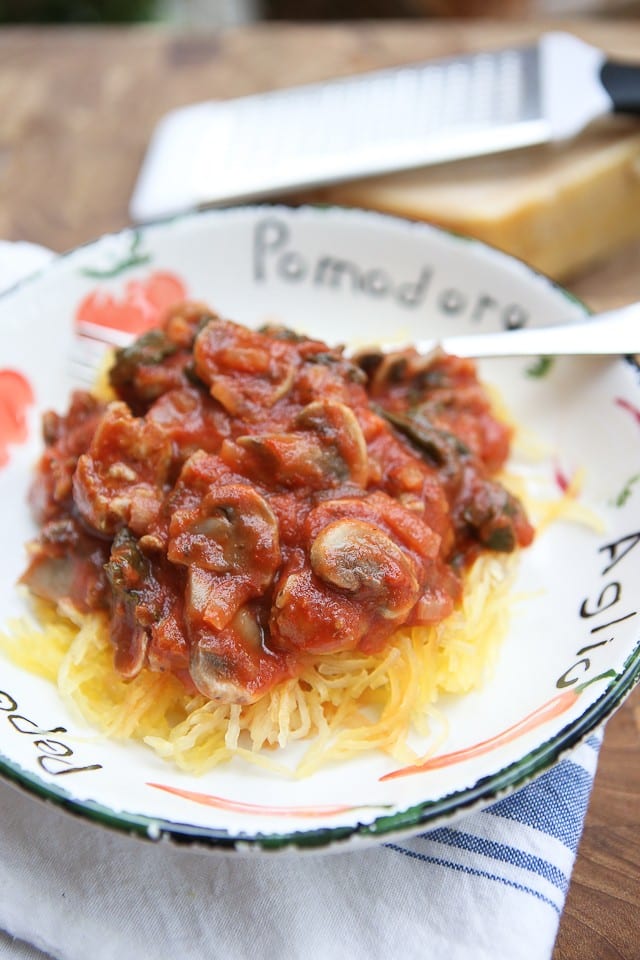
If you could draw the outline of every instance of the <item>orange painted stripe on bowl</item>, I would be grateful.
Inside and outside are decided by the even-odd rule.
[[[248,803],[205,793],[191,791],[163,784],[148,782],[147,786],[167,792],[188,800],[204,805],[238,813],[290,817],[311,817],[332,816],[369,806],[368,804],[346,805],[332,805],[312,807],[299,807],[271,806]]]
[[[615,671],[610,670],[574,688],[566,690],[543,704],[519,721],[492,737],[462,749],[430,758],[426,762],[397,769],[380,777],[380,782],[446,767],[485,754],[496,748],[508,744],[517,738],[565,712],[576,703],[586,687],[601,680],[615,678]]]

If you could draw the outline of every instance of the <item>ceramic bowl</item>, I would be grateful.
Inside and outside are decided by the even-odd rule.
[[[182,773],[140,743],[108,741],[66,708],[54,686],[0,658],[0,771],[10,781],[94,821],[154,840],[164,836],[212,849],[247,852],[342,849],[412,833],[490,801],[541,773],[603,722],[636,683],[640,672],[638,589],[640,578],[640,386],[638,369],[626,358],[532,359],[483,361],[480,375],[498,388],[514,419],[534,441],[537,453],[515,454],[512,467],[549,498],[558,497],[579,471],[582,478],[577,496],[586,520],[560,519],[542,531],[520,560],[510,627],[492,674],[478,690],[440,702],[449,732],[439,751],[442,762],[411,776],[387,778],[399,764],[378,753],[325,767],[304,780],[289,779],[234,761],[198,777]],[[39,423],[44,409],[64,409],[70,390],[91,375],[105,342],[123,341],[153,323],[166,305],[185,296],[208,302],[225,316],[252,326],[272,319],[332,342],[367,343],[570,321],[584,316],[585,308],[547,279],[488,247],[429,227],[371,213],[317,208],[252,207],[202,213],[107,237],[60,257],[0,297],[0,500],[3,520],[0,559],[0,625],[25,612],[25,601],[15,584],[25,562],[24,543],[35,533],[25,496],[41,445]]]

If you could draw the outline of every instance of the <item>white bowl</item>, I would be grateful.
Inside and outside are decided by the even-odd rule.
[[[461,761],[400,779],[380,779],[398,765],[378,754],[328,766],[305,780],[288,780],[235,761],[198,777],[179,772],[141,744],[110,742],[66,709],[55,687],[2,659],[0,689],[0,770],[7,779],[92,820],[155,840],[163,835],[221,850],[337,849],[410,833],[488,802],[541,773],[605,719],[640,677],[637,585],[640,581],[640,395],[638,370],[627,359],[569,359],[541,365],[533,359],[484,362],[481,376],[498,386],[514,416],[547,450],[543,459],[514,466],[556,497],[558,478],[584,469],[580,500],[602,525],[557,521],[522,554],[511,626],[493,675],[480,690],[442,702],[450,731],[441,753],[463,751]],[[61,257],[0,298],[0,369],[18,372],[34,389],[26,442],[8,446],[9,461],[0,469],[0,500],[3,512],[3,548],[0,554],[0,624],[24,612],[24,601],[14,585],[25,563],[24,544],[35,532],[24,496],[40,449],[39,420],[45,408],[63,409],[95,342],[77,334],[118,339],[118,329],[177,293],[205,301],[230,318],[254,326],[273,319],[329,341],[370,343],[521,325],[545,325],[582,317],[586,309],[555,285],[518,262],[480,244],[429,227],[379,215],[339,209],[258,207],[204,213],[104,238]],[[95,290],[92,309],[79,326],[78,307]]]

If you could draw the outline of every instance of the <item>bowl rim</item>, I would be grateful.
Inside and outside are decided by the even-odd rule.
[[[577,718],[553,736],[517,760],[488,776],[481,778],[470,786],[434,800],[424,801],[392,814],[384,814],[367,823],[280,832],[233,833],[226,829],[196,825],[128,811],[120,813],[93,800],[76,800],[66,791],[51,785],[0,755],[0,776],[14,787],[21,788],[32,797],[55,805],[94,824],[147,841],[169,841],[176,845],[227,853],[253,853],[282,852],[313,853],[335,851],[414,835],[424,828],[463,817],[507,796],[548,771],[597,731],[614,711],[618,709],[640,681],[640,639],[622,669],[599,698]]]

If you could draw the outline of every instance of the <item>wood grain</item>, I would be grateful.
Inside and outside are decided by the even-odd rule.
[[[128,201],[155,122],[168,110],[202,99],[232,96],[455,52],[532,39],[546,26],[542,23],[434,22],[413,21],[316,26],[263,24],[224,33],[177,34],[161,27],[122,29],[6,29],[0,32],[0,237],[34,241],[61,251],[128,224]],[[590,808],[554,953],[554,960],[638,960],[640,956],[640,689],[636,691],[608,724]],[[572,290],[597,309],[640,298],[640,248],[639,244],[573,282]],[[636,56],[640,48],[640,23],[580,21],[561,25],[619,56]]]

